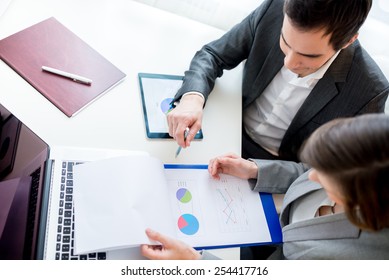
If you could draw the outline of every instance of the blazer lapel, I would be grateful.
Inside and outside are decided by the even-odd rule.
[[[285,134],[283,141],[288,142],[288,138],[290,137],[313,118],[319,111],[338,94],[337,83],[344,83],[350,68],[355,49],[355,44],[360,44],[356,41],[354,44],[343,50],[339,54],[324,76],[317,84],[307,98],[292,121],[291,124]]]
[[[280,216],[280,221],[282,226],[289,223],[289,214],[290,207],[292,202],[301,197],[311,192],[318,190],[322,188],[320,184],[313,182],[308,178],[310,170],[301,175],[289,188],[284,197],[281,211]]]
[[[310,181],[308,177],[309,171],[308,171],[297,179],[290,187],[285,195],[283,202],[283,207],[280,214],[280,218],[283,234],[283,242],[311,240],[326,239],[353,238],[358,238],[361,230],[356,227],[349,221],[344,213],[340,213],[335,215],[330,215],[319,217],[297,222],[289,225],[289,220],[291,203],[297,199],[311,192],[321,189],[321,186],[317,183]]]
[[[333,78],[329,75],[325,75],[317,84],[304,102],[292,121],[287,133],[292,135],[304,125],[312,119],[322,108],[338,94],[338,91],[335,85]],[[284,135],[287,136],[287,134]]]
[[[284,55],[280,48],[278,39],[274,44],[265,60],[263,65],[256,78],[252,86],[251,93],[252,93],[244,105],[244,107],[248,105],[261,95],[268,85],[278,73],[282,67],[284,62]],[[248,68],[247,71],[251,71]]]

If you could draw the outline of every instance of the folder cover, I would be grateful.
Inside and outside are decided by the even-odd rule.
[[[69,117],[73,116],[89,104],[123,79],[126,75],[109,61],[57,20],[53,17],[51,17],[1,40],[0,41],[0,58],[12,68],[43,95]],[[43,65],[88,78],[92,80],[92,84],[88,85],[79,83],[67,78],[41,70]]]

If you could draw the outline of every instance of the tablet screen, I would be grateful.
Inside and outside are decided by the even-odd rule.
[[[172,109],[170,105],[175,95],[181,86],[183,81],[183,76],[159,74],[139,73],[138,76],[139,77],[140,91],[142,99],[142,102],[147,138],[170,138],[168,131],[168,125],[166,115]],[[203,139],[202,131],[201,130],[196,134],[195,139]]]

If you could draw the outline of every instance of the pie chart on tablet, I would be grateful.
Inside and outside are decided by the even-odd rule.
[[[167,98],[163,100],[162,101],[160,105],[160,108],[163,113],[165,114],[169,113],[172,109],[170,105],[170,104],[173,100],[173,98]]]

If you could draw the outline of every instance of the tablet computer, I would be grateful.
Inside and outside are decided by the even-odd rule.
[[[182,84],[184,76],[174,75],[143,73],[138,73],[141,97],[147,136],[149,138],[173,138],[169,135],[167,119],[166,114],[172,110],[171,103],[175,95]],[[202,129],[196,134],[195,139],[202,139],[203,137]]]

